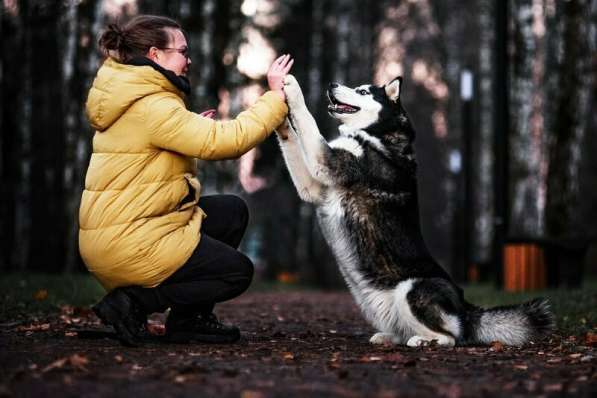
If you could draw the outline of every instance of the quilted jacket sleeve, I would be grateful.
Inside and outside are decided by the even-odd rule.
[[[235,119],[228,121],[216,121],[199,115],[186,109],[181,99],[174,95],[165,95],[148,101],[146,117],[150,133],[150,143],[154,146],[197,158],[213,160],[236,158],[243,154],[261,142],[278,126],[282,123],[288,111],[286,104],[273,92],[266,92],[248,109],[238,115]]]

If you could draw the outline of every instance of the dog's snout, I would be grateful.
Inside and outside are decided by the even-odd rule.
[[[339,85],[336,83],[333,82],[329,84],[329,89],[333,89],[338,87]]]

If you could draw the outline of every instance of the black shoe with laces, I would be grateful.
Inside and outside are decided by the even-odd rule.
[[[91,308],[105,325],[112,326],[116,333],[117,337],[123,345],[135,347],[142,344],[142,340],[147,334],[146,330],[147,316],[131,297],[127,292],[126,288],[116,288],[110,292],[98,303]]]
[[[178,343],[198,342],[213,343],[233,343],[239,340],[240,336],[240,330],[235,326],[225,325],[219,322],[214,313],[204,314],[182,315],[171,312],[167,320],[165,337],[167,341]]]

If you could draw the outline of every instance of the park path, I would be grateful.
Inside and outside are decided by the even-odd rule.
[[[82,339],[75,330],[100,328],[97,318],[86,308],[63,307],[62,313],[13,324],[4,324],[0,330],[0,396],[74,396],[124,396],[134,398],[157,396],[204,396],[256,398],[329,396],[338,397],[388,397],[571,396],[597,397],[597,354],[594,347],[587,347],[581,339],[554,337],[551,341],[522,348],[511,348],[495,344],[491,347],[419,348],[372,346],[367,342],[372,332],[347,293],[302,292],[287,293],[249,293],[235,300],[217,307],[217,313],[222,320],[240,325],[244,339],[233,345],[192,345],[148,344],[141,348],[125,348],[108,338]],[[151,324],[155,332],[160,332],[160,319],[156,316]]]

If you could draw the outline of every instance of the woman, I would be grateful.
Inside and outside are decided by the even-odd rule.
[[[80,207],[80,252],[87,267],[109,292],[93,309],[103,322],[114,327],[122,343],[137,346],[142,336],[148,314],[172,308],[166,324],[166,338],[172,341],[234,342],[241,336],[238,327],[222,325],[213,314],[214,304],[237,296],[247,289],[252,279],[253,266],[250,260],[237,249],[248,222],[248,211],[243,201],[235,196],[219,195],[200,198],[200,184],[196,176],[196,158],[215,160],[239,157],[265,139],[284,119],[287,113],[282,81],[294,62],[288,55],[277,58],[268,73],[269,90],[234,120],[223,122],[213,120],[214,110],[196,114],[186,109],[183,99],[191,90],[185,75],[190,64],[186,39],[178,23],[166,17],[142,15],[133,19],[122,28],[111,24],[99,40],[100,48],[108,57],[99,70],[90,90],[86,106],[87,115],[94,129],[93,148]]]

